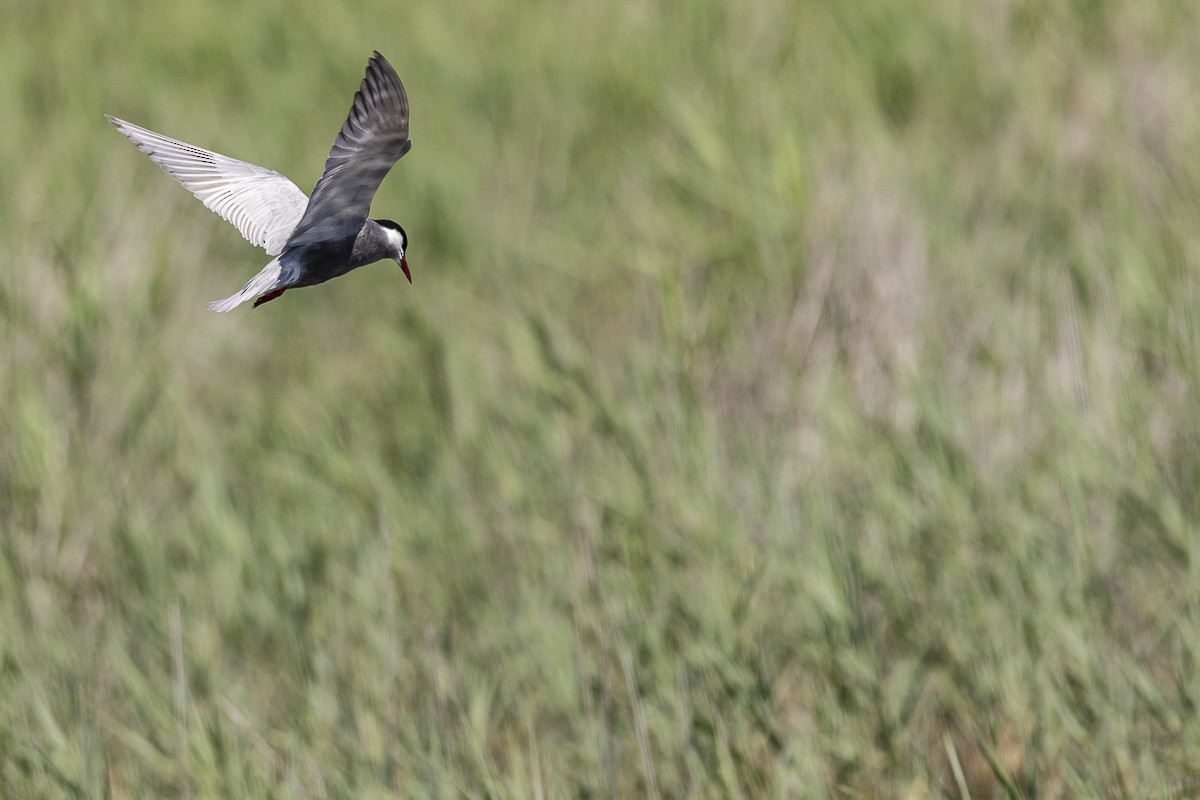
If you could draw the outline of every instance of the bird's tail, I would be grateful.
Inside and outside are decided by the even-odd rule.
[[[255,276],[249,281],[241,291],[226,298],[209,303],[208,308],[213,311],[220,312],[228,312],[245,302],[274,289],[279,280],[281,272],[280,260],[276,258],[267,265]]]

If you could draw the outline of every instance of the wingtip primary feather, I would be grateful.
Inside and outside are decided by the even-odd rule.
[[[132,124],[122,119],[106,113],[104,115],[109,123],[123,135],[127,135],[126,132],[129,128],[134,127]]]

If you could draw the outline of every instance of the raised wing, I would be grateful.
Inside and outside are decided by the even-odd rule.
[[[307,209],[287,244],[288,248],[310,245],[352,242],[366,221],[372,200],[381,182],[392,167],[410,148],[408,102],[404,88],[394,69],[379,52],[375,51],[368,64],[365,76],[327,159],[322,177],[317,182]]]
[[[264,248],[269,255],[279,255],[304,213],[309,200],[294,183],[278,172],[231,158],[175,140],[106,114],[108,120],[140,150],[204,203],[210,209],[235,226],[248,241]]]

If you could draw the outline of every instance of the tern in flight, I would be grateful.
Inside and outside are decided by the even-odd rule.
[[[367,218],[374,194],[393,165],[411,149],[408,102],[403,84],[388,61],[377,50],[369,61],[365,75],[310,198],[283,174],[166,137],[112,116],[106,118],[139,149],[211,209],[236,227],[249,242],[262,247],[274,258],[236,294],[209,304],[210,310],[226,312],[254,298],[254,307],[279,297],[288,289],[316,285],[382,259],[394,259],[412,283],[404,252],[409,244],[404,229],[392,220]]]

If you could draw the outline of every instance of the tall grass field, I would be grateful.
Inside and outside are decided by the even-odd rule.
[[[0,0],[0,797],[96,799],[651,798],[1183,798],[1200,796],[1200,4],[1116,0],[629,0],[428,2]],[[407,228],[413,286],[390,261],[228,316],[204,308],[241,287],[268,259],[114,132],[104,113],[285,173],[310,192],[374,48],[388,56],[409,90],[414,147],[384,182],[372,211]]]

